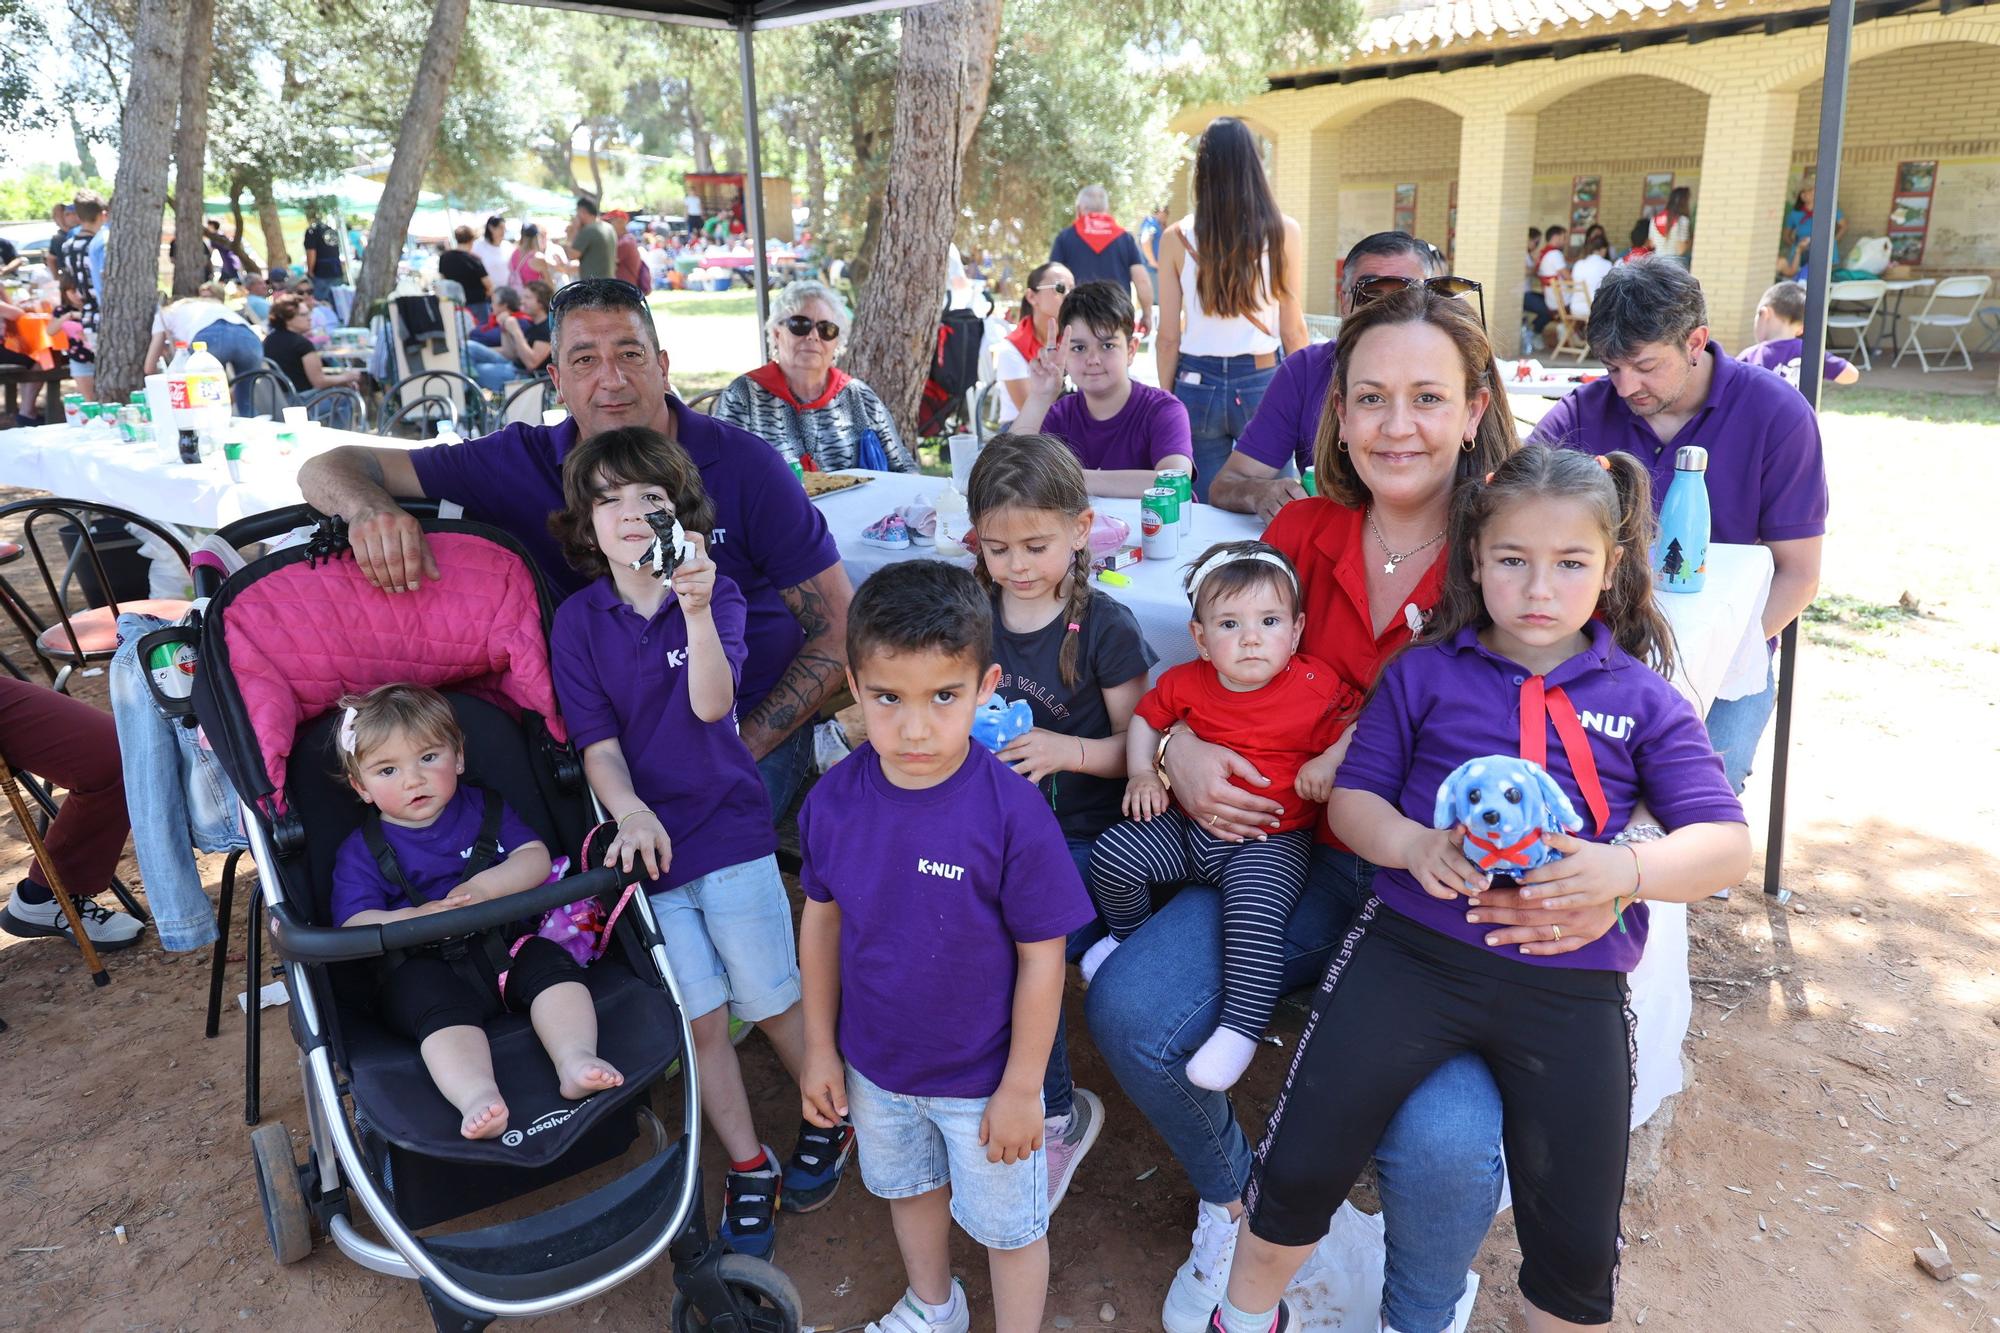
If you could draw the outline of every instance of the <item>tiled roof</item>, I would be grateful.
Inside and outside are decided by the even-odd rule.
[[[1741,18],[1753,13],[1761,16],[1810,6],[1813,0],[1439,0],[1400,7],[1400,12],[1383,13],[1384,5],[1369,5],[1374,14],[1363,18],[1347,65],[1372,64],[1418,54],[1439,55],[1454,48],[1471,49],[1612,35],[1622,30]]]

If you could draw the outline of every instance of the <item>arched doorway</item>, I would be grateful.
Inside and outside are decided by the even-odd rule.
[[[1674,81],[1645,74],[1607,78],[1572,91],[1539,111],[1530,223],[1540,229],[1556,224],[1571,229],[1590,216],[1605,227],[1614,257],[1626,249],[1635,223],[1648,212],[1649,184],[1654,202],[1663,202],[1662,188],[1691,187],[1697,212],[1708,99],[1702,91]],[[1582,236],[1574,237],[1570,254],[1577,254]]]
[[[1381,231],[1404,229],[1449,251],[1452,241],[1454,197],[1459,165],[1461,117],[1426,100],[1402,99],[1370,110],[1330,133],[1336,136],[1333,156],[1338,165],[1337,223],[1331,238],[1336,258],[1363,237]]]

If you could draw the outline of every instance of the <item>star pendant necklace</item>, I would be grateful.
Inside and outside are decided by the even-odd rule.
[[[1390,548],[1375,517],[1372,505],[1366,511],[1370,528],[1375,538],[1382,548],[1386,558],[1381,571],[1386,575],[1394,575],[1402,562],[1438,543],[1447,533],[1442,528],[1429,539],[1407,551],[1397,552]]]

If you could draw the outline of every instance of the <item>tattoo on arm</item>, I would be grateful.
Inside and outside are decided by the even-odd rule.
[[[359,468],[364,477],[378,486],[386,487],[386,478],[381,463],[372,453],[362,452],[359,459]]]
[[[779,594],[800,624],[806,640],[795,658],[764,700],[741,723],[744,731],[753,735],[766,733],[781,738],[812,718],[822,702],[838,689],[844,678],[844,661],[834,646],[823,641],[836,630],[824,595],[808,583],[782,589]]]

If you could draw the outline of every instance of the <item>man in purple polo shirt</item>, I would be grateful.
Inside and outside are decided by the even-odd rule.
[[[677,440],[696,462],[717,514],[710,555],[747,598],[746,657],[737,696],[741,735],[759,765],[776,814],[782,816],[802,783],[811,758],[810,726],[822,703],[845,684],[844,623],[852,589],[823,518],[796,484],[777,452],[759,438],[686,409],[667,389],[668,362],[641,294],[630,283],[595,278],[566,286],[550,306],[551,378],[572,416],[557,428],[516,424],[478,440],[412,451],[349,445],[309,460],[299,472],[300,491],[316,509],[346,518],[356,558],[373,585],[398,593],[437,573],[416,521],[396,503],[397,497],[429,497],[460,503],[469,517],[508,530],[529,551],[561,599],[588,582],[567,565],[546,526],[549,514],[562,507],[561,460],[579,440],[614,427],[645,426]]]
[[[1817,418],[1797,391],[1778,376],[1734,359],[1710,336],[1703,292],[1688,269],[1655,256],[1612,269],[1594,297],[1588,335],[1591,353],[1606,364],[1607,378],[1584,385],[1553,405],[1528,441],[1604,454],[1623,450],[1644,462],[1651,473],[1656,511],[1672,479],[1677,445],[1695,443],[1707,449],[1712,541],[1767,546],[1775,569],[1763,619],[1763,632],[1773,639],[1811,603],[1818,588],[1829,499]],[[1707,713],[1707,727],[1735,791],[1741,792],[1775,701],[1775,675],[1768,673],[1765,689],[1750,698],[1716,701]]]
[[[1209,487],[1208,503],[1236,512],[1253,513],[1268,522],[1283,505],[1306,494],[1299,480],[1313,461],[1319,422],[1336,373],[1336,341],[1312,345],[1284,358],[1253,417]],[[1351,314],[1354,286],[1368,278],[1390,276],[1418,282],[1447,272],[1443,255],[1430,243],[1401,232],[1381,232],[1362,238],[1348,253],[1342,267],[1343,284],[1336,297],[1340,316]]]

